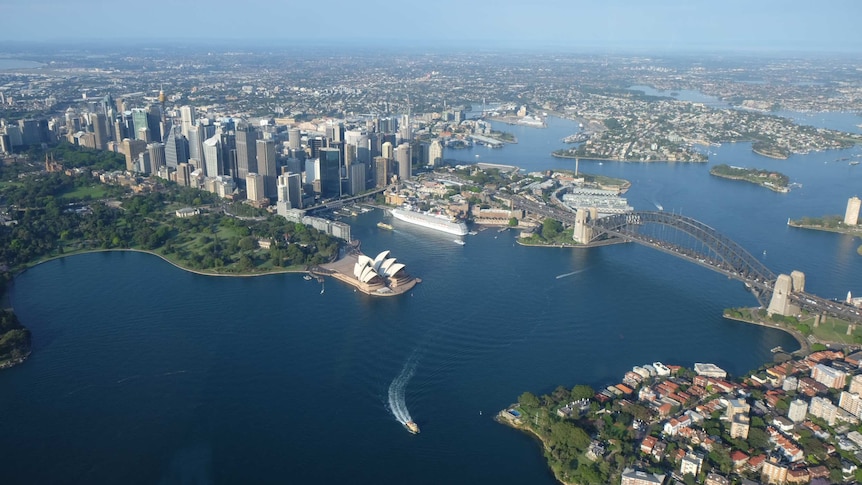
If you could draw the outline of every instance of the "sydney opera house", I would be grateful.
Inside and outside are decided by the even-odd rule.
[[[405,272],[405,264],[397,262],[395,257],[389,257],[391,251],[387,250],[379,254],[373,259],[360,253],[354,267],[353,275],[358,281],[360,287],[364,292],[381,294],[397,292],[402,289],[410,283],[415,283],[413,278]]]

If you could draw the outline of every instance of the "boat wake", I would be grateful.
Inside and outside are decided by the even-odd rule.
[[[398,376],[392,382],[389,387],[388,394],[388,402],[390,411],[396,419],[403,425],[409,422],[413,421],[407,408],[405,397],[406,393],[406,387],[415,372],[418,361],[412,356],[405,364]]]
[[[587,269],[588,268],[583,268],[583,269],[575,271],[569,273],[561,274],[556,276],[556,279],[560,279],[574,275],[581,273]]]

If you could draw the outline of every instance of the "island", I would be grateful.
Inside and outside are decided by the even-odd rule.
[[[725,164],[719,164],[711,168],[709,173],[714,176],[727,179],[744,181],[764,187],[776,192],[785,193],[789,192],[789,177],[779,172],[753,168],[747,168],[732,166]]]
[[[582,384],[569,388],[561,386],[542,396],[526,392],[495,416],[497,421],[538,438],[553,474],[561,483],[574,485],[663,483],[670,476],[682,483],[730,484],[752,479],[757,483],[806,483],[819,478],[834,484],[862,479],[862,455],[851,452],[861,446],[860,419],[862,415],[862,373],[859,368],[862,352],[832,348],[817,343],[806,356],[784,354],[782,362],[767,364],[735,380],[714,363],[695,363],[691,369],[657,362],[635,365],[616,382],[597,389]]]

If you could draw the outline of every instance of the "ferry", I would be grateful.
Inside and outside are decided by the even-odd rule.
[[[415,422],[411,420],[412,421],[408,421],[403,425],[413,434],[418,434],[420,431],[418,426]]]
[[[379,228],[389,230],[393,230],[393,226],[384,222],[380,221],[382,222],[378,222],[377,225]]]

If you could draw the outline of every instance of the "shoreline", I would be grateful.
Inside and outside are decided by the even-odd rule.
[[[790,157],[788,156],[787,156],[776,154],[771,153],[758,150],[759,149],[752,148],[752,151],[756,154],[773,159],[786,160]]]
[[[709,163],[709,160],[643,160],[627,159],[605,158],[601,157],[579,156],[567,155],[559,154],[555,152],[551,152],[551,157],[562,159],[569,159],[573,160],[578,159],[582,161],[596,161],[605,162],[603,161],[626,163]]]
[[[791,335],[800,345],[800,349],[790,353],[792,355],[806,355],[811,353],[811,345],[807,339],[802,334],[795,330],[782,326],[778,323],[770,324],[763,322],[759,322],[742,318],[734,317],[729,316],[723,313],[723,318],[734,321],[761,326],[764,327],[783,331]]]
[[[308,271],[304,269],[285,269],[277,271],[271,271],[259,273],[211,273],[184,267],[162,255],[150,250],[146,250],[130,248],[112,248],[108,249],[97,249],[78,251],[72,253],[54,256],[34,263],[28,266],[14,274],[13,278],[35,267],[48,262],[63,258],[86,254],[102,252],[135,252],[149,254],[157,257],[181,270],[199,275],[207,276],[228,277],[255,277],[286,273],[307,273]]]
[[[501,417],[501,415],[514,406],[514,404],[502,410],[495,415],[494,420],[498,423],[523,432],[531,436],[541,444],[544,453],[546,454],[550,452],[550,448],[541,436],[534,430],[528,426],[521,426],[517,425],[513,422]],[[556,471],[554,471],[553,467],[548,467],[556,480],[565,485],[580,485],[579,483],[567,481],[557,475]]]
[[[766,185],[763,183],[750,180],[744,177],[741,177],[714,173],[710,170],[710,175],[720,178],[728,180],[741,181],[745,182],[765,188],[777,193],[789,193],[790,189],[786,187],[770,186]]]
[[[847,228],[848,229],[836,228],[830,228],[822,226],[801,224],[794,221],[789,221],[788,226],[796,228],[826,232],[848,235],[853,236],[862,236],[862,230],[853,229]]]

